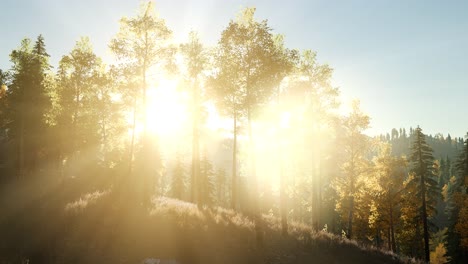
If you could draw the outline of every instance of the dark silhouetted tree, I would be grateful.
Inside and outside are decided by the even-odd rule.
[[[14,141],[16,146],[17,166],[17,175],[21,178],[38,167],[40,163],[40,159],[47,153],[46,147],[48,127],[46,123],[46,114],[51,105],[50,99],[48,93],[48,76],[50,68],[48,61],[49,55],[46,53],[44,39],[41,34],[32,47],[30,39],[23,40],[19,49],[13,51],[10,56],[13,64],[12,73],[12,80],[6,94],[7,106],[6,115],[7,113],[9,121],[6,127],[9,129],[11,137]]]

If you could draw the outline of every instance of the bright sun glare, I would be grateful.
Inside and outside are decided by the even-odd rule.
[[[177,80],[169,79],[163,79],[159,81],[159,85],[152,87],[148,90],[148,100],[147,111],[148,127],[149,131],[163,137],[171,137],[183,132],[188,119],[188,113],[187,104],[188,94],[177,91],[178,82]]]
[[[190,104],[192,99],[189,92],[178,89],[179,85],[179,81],[175,79],[162,78],[156,85],[150,87],[147,92],[148,99],[147,108],[147,116],[148,128],[151,133],[165,139],[175,139],[181,136],[185,133],[191,131],[191,113]],[[221,117],[216,109],[215,105],[211,102],[204,103],[204,111],[206,111],[206,128],[212,131],[220,129],[230,129],[231,125],[230,120]]]

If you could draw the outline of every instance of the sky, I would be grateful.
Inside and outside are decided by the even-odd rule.
[[[183,41],[191,30],[197,30],[205,43],[212,46],[216,44],[221,32],[243,7],[255,6],[257,19],[267,19],[273,31],[284,35],[286,44],[290,48],[314,50],[318,53],[318,62],[328,64],[334,69],[333,84],[340,88],[342,100],[346,105],[353,99],[360,99],[363,110],[371,117],[371,127],[367,133],[374,135],[390,132],[391,128],[406,128],[420,126],[426,134],[442,133],[462,137],[468,130],[468,124],[465,119],[468,114],[468,15],[468,1],[396,0],[351,0],[347,1],[325,0],[284,1],[280,0],[227,0],[223,1],[207,0],[203,1],[187,0],[155,0],[157,11],[173,32],[176,40]],[[40,33],[44,36],[51,62],[55,67],[63,54],[67,54],[81,36],[89,36],[96,53],[105,60],[112,58],[108,49],[109,40],[118,32],[118,22],[121,16],[135,16],[140,0],[83,0],[77,1],[55,0],[0,0],[1,19],[0,30],[0,69],[10,69],[9,53],[18,46],[24,37],[35,39]]]

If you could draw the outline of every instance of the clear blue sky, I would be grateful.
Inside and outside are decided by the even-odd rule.
[[[334,82],[341,90],[344,101],[354,97],[360,99],[364,110],[372,117],[370,134],[388,132],[392,128],[421,126],[426,133],[450,133],[454,136],[464,136],[468,130],[468,35],[468,1],[376,0],[333,1],[329,0],[290,1],[270,0],[229,0],[223,1],[160,0],[155,3],[159,13],[179,39],[193,29],[199,31],[206,43],[215,44],[221,31],[243,6],[257,6],[257,18],[267,19],[274,31],[285,35],[287,45],[292,48],[316,50],[320,62],[329,64],[335,69]],[[89,36],[94,45],[96,53],[105,58],[109,57],[107,43],[117,31],[119,17],[135,15],[140,0],[82,0],[76,1],[54,0],[0,0],[2,22],[0,26],[0,69],[10,68],[9,53],[18,46],[23,37],[35,38],[39,34],[43,34],[54,66],[61,56],[69,52],[79,36]]]

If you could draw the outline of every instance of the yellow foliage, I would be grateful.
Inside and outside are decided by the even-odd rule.
[[[445,248],[444,244],[440,243],[439,243],[435,250],[430,253],[430,263],[433,264],[444,264],[448,262],[449,261],[447,257],[445,256],[447,252],[446,248]]]
[[[4,95],[5,96],[7,88],[7,86],[3,84],[0,86],[0,97],[1,99]]]

